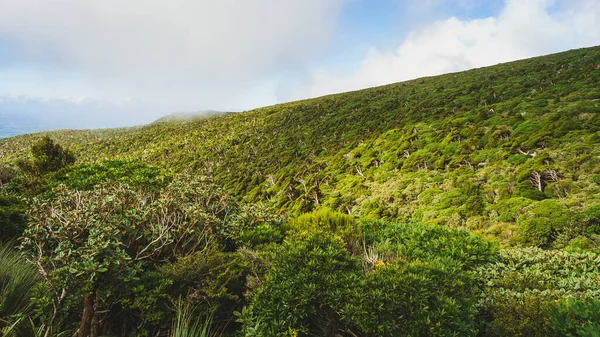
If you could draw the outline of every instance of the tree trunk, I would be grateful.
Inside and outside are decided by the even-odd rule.
[[[91,331],[92,320],[94,316],[94,307],[95,293],[92,292],[85,295],[81,321],[80,326],[78,332],[78,337],[90,337]]]
[[[93,308],[94,312],[91,323],[90,337],[98,337],[100,334],[100,326],[98,317],[99,313],[97,312],[96,307],[98,305],[99,301],[99,295],[97,290],[94,295],[95,299],[94,300],[94,306]]]

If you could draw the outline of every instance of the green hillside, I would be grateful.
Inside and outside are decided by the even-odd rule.
[[[216,182],[247,202],[267,201],[280,211],[297,214],[322,207],[367,218],[438,223],[461,228],[466,227],[511,243],[522,243],[518,218],[534,216],[539,203],[568,208],[570,222],[600,203],[600,171],[598,163],[600,132],[600,47],[578,50],[453,74],[421,79],[370,89],[268,107],[246,112],[189,121],[155,124],[127,130],[85,131],[64,131],[50,134],[61,143],[76,152],[79,163],[99,162],[108,159],[136,159],[173,172],[187,171],[214,177]],[[29,135],[0,141],[1,161],[10,162],[22,156],[40,135]]]
[[[226,336],[592,336],[600,331],[600,266],[600,46],[477,69],[234,113],[189,119],[168,118],[145,126],[122,129],[48,132],[0,140],[0,243],[17,239],[28,260],[34,263],[42,278],[30,291],[31,304],[4,308],[2,300],[16,290],[0,289],[0,334],[11,327],[27,331],[26,316],[39,331],[98,335],[175,336],[176,326],[190,330],[196,316]],[[14,249],[4,244],[11,270],[6,277],[32,271],[18,271]]]

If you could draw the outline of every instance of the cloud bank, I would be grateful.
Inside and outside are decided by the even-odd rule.
[[[576,48],[591,46],[600,44],[600,1],[594,0],[507,0],[499,16],[479,19],[463,20],[453,17],[431,23],[410,32],[404,40],[395,50],[389,51],[371,49],[357,69],[348,73],[334,73],[325,69],[317,70],[306,80],[287,85],[282,91],[287,99],[298,99],[374,86],[427,76],[469,69]],[[422,6],[429,6],[431,11],[441,1],[431,0]],[[470,5],[468,0],[463,0],[465,6]]]
[[[0,97],[11,94],[50,98],[71,97],[90,97],[95,101],[131,107],[129,112],[119,109],[121,115],[130,114],[127,124],[143,123],[174,111],[213,109],[227,111],[248,109],[265,105],[328,94],[483,66],[570,49],[600,44],[600,0],[513,0],[484,2],[477,0],[129,0],[0,0]],[[402,31],[382,31],[379,39],[391,42],[382,47],[380,41],[359,41],[361,35],[347,36],[340,29],[361,20],[356,27],[378,24],[377,18],[344,17],[344,9],[358,1],[382,7],[382,1],[398,1],[398,26]],[[357,48],[342,44],[342,50],[332,50],[333,46],[340,47],[339,40],[373,48],[363,55],[355,55]],[[334,63],[337,57],[346,55],[353,50],[350,59],[359,61]],[[83,119],[86,111],[75,105],[73,109]],[[89,114],[104,113],[90,108]],[[7,109],[5,105],[0,105],[0,113]]]
[[[18,48],[27,64],[36,64],[37,89],[30,85],[29,90],[38,90],[40,96],[56,94],[51,84],[58,82],[59,91],[82,91],[76,85],[82,83],[94,89],[87,90],[100,98],[112,99],[132,96],[163,103],[176,101],[196,106],[226,106],[228,101],[252,101],[255,95],[269,96],[263,86],[269,86],[270,77],[282,72],[303,67],[323,53],[333,33],[339,12],[346,0],[257,0],[247,1],[225,0],[67,0],[56,1],[36,0],[0,0],[0,41],[9,41]],[[9,70],[0,70],[0,75],[11,76]],[[28,68],[18,70],[27,74]]]

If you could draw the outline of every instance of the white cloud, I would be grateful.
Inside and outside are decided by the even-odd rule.
[[[282,90],[286,99],[297,99],[385,84],[421,77],[468,69],[575,48],[590,46],[600,44],[600,1],[594,0],[507,0],[499,16],[487,18],[462,21],[454,17],[432,23],[410,32],[398,48],[388,52],[372,48],[360,66],[353,72],[345,74],[333,73],[325,69],[314,72],[310,78],[304,82],[286,85]]]
[[[209,107],[233,105],[253,99],[258,102],[262,100],[249,96],[266,91],[246,89],[285,69],[302,67],[322,53],[332,36],[340,9],[346,0],[152,0],[0,0],[0,39],[12,41],[26,50],[29,64],[43,64],[45,68],[35,68],[36,76],[45,71],[52,72],[52,77],[30,84],[38,92],[26,94],[44,95],[43,90],[50,91],[47,84],[60,77],[62,83],[74,83],[59,90],[78,90],[77,83],[87,82],[94,94],[101,92],[107,98],[130,96],[162,102],[180,101],[184,104]],[[267,94],[263,99],[270,100],[271,96]],[[26,69],[22,73],[32,73]]]

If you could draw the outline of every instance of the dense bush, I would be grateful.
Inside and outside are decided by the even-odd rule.
[[[480,297],[479,283],[474,277],[473,268],[488,261],[493,255],[494,250],[492,246],[461,231],[450,231],[439,226],[411,226],[369,222],[362,225],[367,240],[357,256],[351,255],[356,249],[344,243],[339,226],[324,226],[303,236],[294,235],[283,246],[273,262],[274,266],[263,286],[259,288],[252,300],[254,320],[262,322],[260,333],[267,336],[297,332],[308,336],[329,336],[344,335],[367,336],[423,335],[440,336],[454,335],[458,336],[475,335],[478,328],[477,316]],[[291,222],[296,228],[314,223],[306,219],[316,219],[318,215],[314,214]],[[319,218],[336,219],[322,214]]]
[[[231,266],[232,274],[241,279],[243,270],[242,262],[229,253],[202,255],[213,244],[222,245],[226,248],[246,231],[268,222],[273,218],[250,208],[240,206],[205,178],[181,177],[158,191],[148,191],[119,184],[99,185],[88,191],[73,191],[60,184],[55,190],[52,199],[38,198],[33,200],[29,213],[31,224],[24,233],[23,244],[29,258],[45,276],[46,288],[54,291],[40,292],[37,302],[44,303],[51,312],[46,314],[48,329],[60,328],[61,319],[74,314],[63,309],[66,301],[73,301],[72,307],[80,307],[79,336],[86,336],[91,331],[129,333],[136,328],[138,333],[160,328],[165,316],[153,308],[164,301],[165,292],[173,282],[169,276],[186,284],[188,291],[195,293],[204,301],[230,300],[223,305],[235,306],[231,302],[244,291],[237,288],[230,293],[222,289],[229,286],[229,277],[221,274]],[[201,262],[203,257],[209,259],[189,271],[176,263],[170,274],[153,273],[162,265],[181,257],[184,264],[189,254],[192,261]],[[121,310],[127,310],[128,314],[114,315]],[[98,316],[103,318],[99,324]]]
[[[65,184],[68,188],[78,190],[90,190],[97,185],[108,182],[116,182],[125,184],[130,186],[156,190],[172,181],[170,176],[165,176],[161,170],[157,168],[151,167],[144,163],[133,160],[110,160],[94,164],[83,164],[64,168],[52,175],[45,187],[48,190],[60,184]]]
[[[373,270],[365,275],[342,310],[345,320],[356,329],[358,335],[365,336],[474,336],[477,331],[476,315],[478,311],[477,304],[480,292],[475,281],[464,271],[450,260],[437,260],[425,262],[418,260],[411,262],[394,261],[389,263],[381,262],[373,266]]]
[[[538,245],[546,245],[552,241],[560,231],[567,227],[570,221],[570,214],[569,210],[561,200],[543,200],[536,204],[527,212],[519,218],[518,223],[524,235],[532,242]]]
[[[214,245],[212,245],[206,250],[194,253],[179,259],[173,264],[164,268],[164,272],[174,283],[173,296],[182,296],[188,304],[205,313],[213,312],[213,323],[225,325],[230,322],[232,313],[237,310],[241,310],[244,297],[246,277],[249,267],[238,252],[224,252]]]
[[[483,335],[496,336],[545,336],[552,335],[549,323],[548,309],[557,301],[569,297],[580,299],[595,299],[600,298],[600,289],[597,285],[600,281],[600,256],[593,253],[570,253],[559,251],[546,251],[536,248],[501,250],[495,262],[481,266],[478,272],[482,281],[485,285],[485,294],[484,309],[488,322]]]
[[[328,235],[317,233],[302,241],[285,242],[263,286],[258,289],[253,299],[254,312],[262,323],[260,331],[262,336],[273,336],[298,333],[310,336],[334,336],[346,328],[340,316],[342,305],[348,302],[353,293],[358,290],[356,286],[361,270],[359,261],[348,254],[341,243]]]
[[[567,299],[550,307],[549,312],[550,320],[549,325],[555,334],[560,336],[573,337],[577,336],[586,337],[600,336],[600,299],[576,300],[572,298]]]
[[[15,240],[23,233],[27,225],[25,213],[27,209],[26,204],[20,199],[16,197],[6,196],[0,194],[0,243]]]

